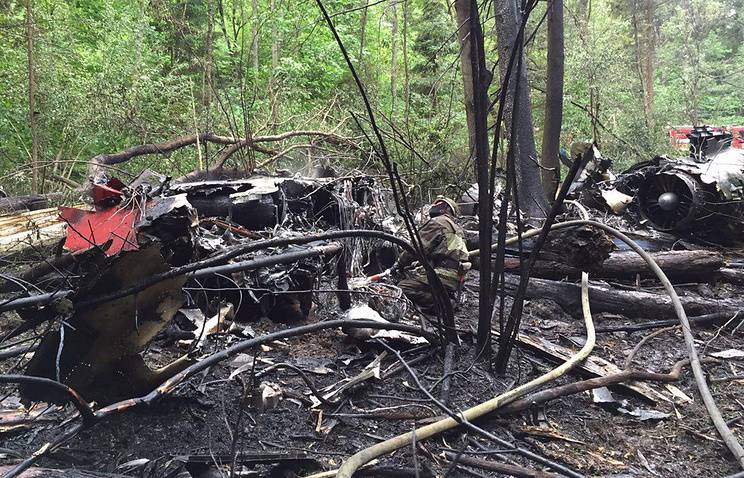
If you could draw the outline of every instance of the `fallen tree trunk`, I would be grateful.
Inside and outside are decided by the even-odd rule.
[[[652,256],[669,278],[676,282],[686,281],[690,280],[696,282],[713,278],[719,270],[721,274],[728,269],[720,269],[725,263],[723,256],[718,252],[697,250],[695,251],[670,251],[653,253]],[[643,278],[654,277],[644,260],[633,251],[619,251],[611,253],[609,258],[604,261],[599,269],[591,271],[593,277],[625,279],[632,279],[639,275]],[[573,278],[580,278],[581,270],[558,260],[538,260],[533,269],[531,276],[550,279]],[[510,270],[518,270],[520,266],[520,258],[508,257],[505,262],[505,269]]]
[[[667,295],[635,291],[624,291],[601,285],[595,284],[589,286],[589,295],[593,312],[611,312],[634,318],[673,318],[675,315],[671,300]],[[581,307],[580,288],[579,284],[534,278],[530,278],[525,298],[532,299],[544,298],[553,300],[566,310],[571,312],[579,311]],[[684,309],[690,315],[702,315],[711,313],[744,310],[744,302],[722,299],[714,301],[705,298],[689,297],[680,297]],[[516,292],[519,282],[519,276],[514,274],[505,274],[505,287],[506,293],[513,296]]]

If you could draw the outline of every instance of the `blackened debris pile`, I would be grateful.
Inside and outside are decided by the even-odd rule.
[[[59,325],[44,337],[27,370],[26,374],[61,381],[79,392],[87,400],[108,403],[145,393],[193,362],[192,353],[203,341],[203,334],[227,330],[222,322],[259,320],[263,316],[282,323],[305,319],[311,311],[313,294],[320,280],[343,272],[330,263],[344,250],[344,244],[333,241],[315,241],[302,246],[245,247],[256,241],[297,237],[329,230],[354,228],[383,229],[382,221],[391,215],[386,191],[369,176],[321,179],[257,175],[241,179],[170,184],[168,178],[146,171],[127,186],[115,178],[91,186],[91,209],[60,208],[60,216],[68,226],[62,255],[50,259],[58,264],[34,276],[35,281],[48,289],[40,292],[62,291],[46,304],[17,311],[26,321],[12,336],[48,321]],[[166,328],[171,335],[191,338],[181,357],[158,369],[150,369],[141,355],[146,346]],[[21,390],[24,399],[63,402],[64,396],[50,396],[49,389],[28,383]],[[362,249],[353,251],[362,260],[370,254]],[[229,260],[216,260],[229,253]]]

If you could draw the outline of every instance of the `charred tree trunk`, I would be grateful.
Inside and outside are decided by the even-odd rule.
[[[507,137],[511,137],[512,122],[515,100],[515,90],[518,115],[515,119],[515,144],[510,146],[515,152],[518,195],[520,208],[533,217],[543,217],[547,214],[548,204],[543,189],[534,136],[527,70],[523,51],[520,60],[519,55],[515,60],[515,65],[522,65],[512,70],[507,92],[504,114],[504,121]],[[518,11],[516,0],[506,0],[495,4],[497,44],[500,58],[499,67],[503,85],[513,48],[519,48],[520,27],[523,15]],[[517,92],[515,89],[518,82],[521,86]]]
[[[35,194],[39,192],[38,148],[37,127],[36,119],[37,115],[35,104],[35,89],[34,58],[33,54],[34,46],[34,31],[33,8],[32,0],[26,0],[25,4],[26,10],[26,29],[27,51],[28,94],[28,100],[29,122],[31,134],[31,152],[32,182],[32,192]]]
[[[553,0],[548,6],[547,28],[548,34],[547,69],[545,110],[542,149],[542,184],[548,199],[554,198],[560,181],[560,169],[559,154],[563,107],[564,67],[564,35],[563,0]]]
[[[709,251],[670,251],[664,252],[652,253],[652,256],[672,282],[693,281],[697,282],[712,279],[718,275],[724,275],[724,261],[721,254]],[[628,251],[612,252],[609,258],[590,272],[592,277],[599,278],[626,279],[633,279],[640,276],[644,278],[651,278],[655,276],[643,259],[634,252]],[[561,258],[545,258],[537,261],[532,271],[532,276],[553,279],[559,279],[567,277],[576,279],[580,277],[582,270],[567,263]],[[520,267],[520,259],[515,257],[508,257],[504,268],[508,270],[518,271]]]
[[[472,156],[475,152],[475,124],[473,78],[473,74],[471,60],[471,53],[472,43],[470,37],[470,0],[456,0],[455,5],[458,33],[460,48],[460,64],[463,81],[464,91],[464,100],[468,133],[469,145],[469,155]],[[478,176],[478,171],[477,166],[475,167],[476,177]]]
[[[477,0],[470,0],[468,12],[469,50],[470,56],[471,86],[473,93],[473,112],[475,151],[478,185],[480,193],[478,205],[480,249],[484,251],[480,258],[479,269],[479,285],[482,291],[491,291],[491,237],[493,226],[493,197],[490,181],[490,162],[488,136],[488,111],[489,107],[488,88],[492,75],[486,68],[485,57],[484,38],[480,23]],[[477,336],[478,356],[490,363],[491,351],[491,329],[492,301],[489,293],[481,293],[479,297],[479,309]]]

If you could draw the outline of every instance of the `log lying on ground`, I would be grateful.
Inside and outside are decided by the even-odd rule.
[[[711,251],[694,250],[692,251],[670,251],[653,253],[652,256],[671,280],[676,282],[689,281],[699,282],[713,278],[725,263],[723,256],[719,253]],[[653,277],[653,274],[640,256],[632,251],[618,251],[610,254],[609,258],[604,261],[599,269],[592,271],[592,277],[627,279],[633,279],[639,274],[643,277]],[[581,271],[577,268],[555,260],[538,260],[531,273],[535,277],[551,279],[570,278],[579,278]],[[518,270],[520,266],[520,258],[508,257],[505,262],[506,270]]]
[[[589,295],[593,312],[611,312],[634,318],[674,318],[675,314],[670,299],[667,295],[644,292],[619,290],[595,283],[589,286]],[[580,286],[576,284],[536,278],[531,278],[527,289],[526,298],[531,299],[544,298],[553,300],[570,312],[579,311],[581,306],[580,293]],[[744,301],[738,301],[727,299],[711,300],[703,297],[679,297],[688,315],[701,315],[719,312],[735,312],[744,309]],[[519,276],[514,274],[505,274],[505,292],[510,295],[515,294],[519,283]]]

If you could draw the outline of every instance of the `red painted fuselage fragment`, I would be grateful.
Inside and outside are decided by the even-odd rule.
[[[107,256],[115,255],[122,251],[139,250],[134,224],[141,212],[138,208],[125,208],[113,207],[101,210],[89,211],[67,207],[60,207],[60,218],[67,223],[67,234],[64,249],[74,251],[85,250],[95,246],[101,246],[110,240],[112,244],[104,251]]]

